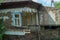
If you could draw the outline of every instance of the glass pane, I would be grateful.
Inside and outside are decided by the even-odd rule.
[[[15,25],[17,25],[17,19],[15,19]]]
[[[17,14],[14,16],[17,18],[19,18],[19,15]]]
[[[20,19],[18,19],[18,25],[20,25]]]

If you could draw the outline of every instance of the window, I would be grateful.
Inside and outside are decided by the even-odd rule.
[[[21,13],[17,12],[13,12],[12,15],[12,25],[14,26],[21,27],[22,25],[22,20]]]
[[[19,14],[15,14],[15,19],[14,17],[15,21],[15,26],[20,26],[20,16],[19,18],[20,15]]]

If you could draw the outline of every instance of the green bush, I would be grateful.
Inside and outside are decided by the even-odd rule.
[[[59,37],[55,40],[60,40],[60,37]]]
[[[55,7],[60,9],[60,2],[55,2],[54,5]]]
[[[4,34],[3,33],[5,30],[5,26],[3,20],[4,19],[0,19],[0,40],[2,40],[2,38]]]
[[[3,34],[0,34],[0,40],[2,38]]]

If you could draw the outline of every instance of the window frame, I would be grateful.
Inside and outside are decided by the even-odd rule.
[[[21,12],[12,12],[12,26],[20,27],[22,26],[22,17]],[[15,23],[15,15],[18,14],[19,16],[20,23],[19,21],[20,26],[19,25],[15,25],[16,21]]]

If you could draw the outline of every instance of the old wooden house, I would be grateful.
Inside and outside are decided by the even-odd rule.
[[[3,18],[4,23],[6,27],[6,31],[3,33],[5,34],[3,38],[3,40],[55,40],[58,36],[58,28],[59,24],[57,20],[58,20],[56,15],[58,15],[59,11],[58,13],[59,10],[52,7],[45,7],[41,4],[34,2],[30,0],[31,1],[27,0],[26,1],[22,1],[12,2],[5,2],[1,3],[0,8],[0,18]]]

